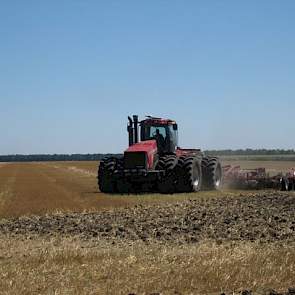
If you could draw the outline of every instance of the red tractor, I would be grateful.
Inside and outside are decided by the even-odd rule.
[[[128,117],[129,122],[127,128],[129,136],[129,148],[125,150],[124,156],[120,158],[110,157],[104,158],[100,163],[98,171],[98,184],[101,192],[110,193],[131,193],[148,192],[148,191],[165,193],[186,192],[195,192],[202,189],[207,190],[216,190],[220,188],[222,183],[222,168],[218,158],[205,156],[200,149],[183,149],[178,146],[178,127],[175,121],[168,119],[157,118],[148,116],[143,121],[138,121],[138,116],[134,115],[133,118]]]

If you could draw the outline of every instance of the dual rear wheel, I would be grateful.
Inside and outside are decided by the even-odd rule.
[[[221,188],[222,182],[222,170],[220,162],[217,158],[210,157],[186,156],[182,156],[178,158],[174,155],[170,155],[161,158],[156,168],[160,170],[165,170],[165,177],[159,181],[159,191],[162,193],[187,192],[196,192],[201,190],[217,190]]]
[[[218,190],[221,188],[222,184],[222,167],[219,159],[215,157],[203,157],[202,161],[202,165],[203,183],[202,188],[205,190]]]
[[[280,181],[281,189],[281,191],[291,191],[295,190],[295,183],[293,179],[291,180],[290,180],[286,177],[282,177]]]

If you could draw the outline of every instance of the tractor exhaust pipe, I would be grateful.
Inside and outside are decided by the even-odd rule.
[[[133,145],[134,143],[134,133],[133,122],[130,116],[128,116],[129,125],[128,123],[127,128],[128,133],[129,137],[128,135],[129,138],[129,146]]]
[[[138,117],[137,115],[133,115],[134,131],[134,143],[138,143]]]

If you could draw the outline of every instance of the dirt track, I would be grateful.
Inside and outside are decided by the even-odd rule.
[[[2,220],[0,224],[0,232],[9,235],[46,235],[79,236],[84,239],[106,239],[115,241],[124,240],[131,240],[154,241],[176,243],[193,243],[206,239],[213,239],[219,241],[241,241],[245,240],[250,241],[273,242],[277,241],[285,243],[295,241],[295,195],[279,193],[256,193],[243,195],[236,197],[230,197],[189,200],[176,203],[157,205],[136,205],[135,207],[102,212],[88,213],[78,213],[58,214],[45,216],[27,217],[6,220]]]

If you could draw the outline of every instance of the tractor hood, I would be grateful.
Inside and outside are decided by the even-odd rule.
[[[154,157],[157,152],[157,145],[156,140],[146,140],[148,141],[144,141],[137,143],[136,143],[129,147],[125,152],[126,153],[135,153],[139,152],[143,153],[144,152],[146,154],[148,162],[148,168],[151,169],[153,165],[154,161]]]

